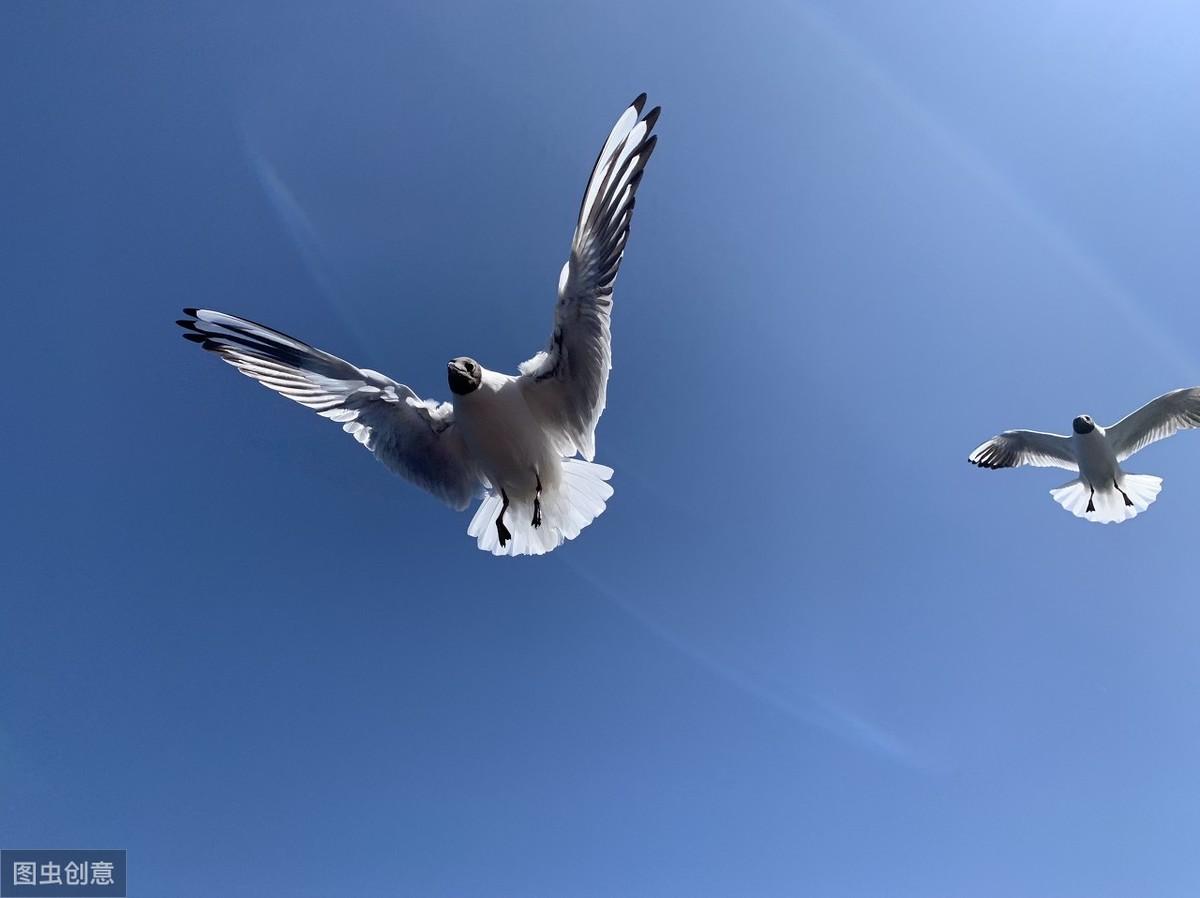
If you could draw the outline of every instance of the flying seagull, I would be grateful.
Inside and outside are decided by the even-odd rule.
[[[1024,430],[1006,431],[982,444],[971,453],[968,460],[981,467],[994,469],[1027,465],[1062,468],[1079,473],[1080,477],[1050,492],[1055,501],[1076,516],[1099,523],[1122,522],[1147,509],[1161,490],[1162,479],[1157,476],[1125,473],[1120,465],[1146,446],[1186,429],[1200,427],[1200,386],[1169,392],[1153,400],[1108,428],[1101,427],[1087,414],[1074,418],[1072,436]]]
[[[621,114],[599,153],[583,196],[569,256],[560,273],[552,334],[545,349],[519,366],[518,376],[490,370],[465,355],[448,361],[447,376],[455,404],[419,398],[413,390],[376,371],[360,368],[284,333],[243,318],[205,309],[185,309],[184,336],[264,385],[338,423],[389,468],[461,512],[477,497],[483,498],[467,530],[481,549],[496,555],[541,555],[574,538],[606,509],[613,469],[594,463],[596,426],[604,409],[611,358],[610,322],[613,286],[627,242],[637,189],[658,138],[651,133],[660,113],[658,106],[643,116],[646,96],[643,92]]]

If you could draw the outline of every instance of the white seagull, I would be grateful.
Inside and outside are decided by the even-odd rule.
[[[184,336],[260,383],[338,423],[389,468],[461,512],[477,497],[484,497],[467,529],[480,548],[495,555],[541,555],[574,538],[606,508],[613,469],[594,463],[596,425],[605,407],[611,356],[610,320],[613,286],[627,242],[637,189],[658,137],[650,134],[660,114],[658,106],[642,117],[646,94],[639,95],[620,116],[599,153],[582,201],[568,260],[560,272],[553,330],[547,348],[519,366],[519,376],[489,370],[470,357],[457,357],[448,362],[448,380],[455,404],[420,399],[413,390],[373,370],[362,369],[285,334],[246,319],[206,309],[185,309]]]
[[[1108,428],[1101,427],[1087,414],[1074,418],[1072,436],[1024,430],[1006,431],[982,444],[971,453],[968,460],[981,467],[995,469],[1027,465],[1062,468],[1080,473],[1080,477],[1050,492],[1056,502],[1076,516],[1099,523],[1118,523],[1134,517],[1154,502],[1161,489],[1162,479],[1156,476],[1124,473],[1121,464],[1146,446],[1182,430],[1200,427],[1200,386],[1169,392],[1153,400]]]

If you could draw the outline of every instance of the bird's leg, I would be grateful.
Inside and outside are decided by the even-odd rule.
[[[1127,494],[1122,490],[1116,480],[1114,478],[1114,487],[1120,492],[1123,497],[1125,505],[1131,507],[1134,505]]]
[[[1093,503],[1095,489],[1091,486],[1091,492],[1089,496],[1089,501],[1085,512],[1095,512],[1094,501]]]
[[[503,517],[509,506],[509,499],[505,491],[501,489],[503,504],[499,514],[496,520],[496,525],[501,547],[504,547],[509,539],[511,539],[511,534],[503,522]]]
[[[542,523],[542,517],[540,500],[540,496],[542,489],[542,485],[540,480],[540,476],[535,468],[536,491],[534,499],[532,525],[535,529],[540,527]]]

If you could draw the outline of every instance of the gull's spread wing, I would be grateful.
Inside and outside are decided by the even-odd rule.
[[[977,466],[994,469],[1027,465],[1043,467],[1058,467],[1078,472],[1078,466],[1071,448],[1070,438],[1062,435],[1025,430],[1010,430],[997,435],[979,446],[970,454],[968,460]]]
[[[605,407],[606,387],[611,365],[610,320],[613,286],[626,244],[638,186],[657,139],[650,134],[660,114],[657,107],[641,118],[646,98],[643,93],[622,113],[599,154],[583,197],[569,259],[560,274],[553,332],[547,348],[520,366],[522,388],[533,413],[555,438],[562,455],[582,454],[588,461],[594,458],[594,429]]]
[[[462,511],[481,490],[482,482],[471,466],[450,404],[421,399],[408,387],[372,370],[362,369],[285,334],[243,318],[203,309],[184,309],[189,318],[178,322],[187,332],[183,335],[265,386],[337,422],[389,468],[454,507]]]
[[[1200,427],[1200,386],[1170,392],[1156,398],[1107,429],[1107,436],[1119,463],[1150,444],[1173,435],[1180,430]]]

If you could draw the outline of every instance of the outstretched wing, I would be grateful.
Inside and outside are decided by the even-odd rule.
[[[372,370],[362,369],[289,336],[246,319],[209,310],[184,309],[189,318],[176,322],[188,332],[183,335],[265,386],[337,422],[389,468],[459,510],[465,509],[483,485],[470,464],[450,404],[421,399],[408,387]]]
[[[611,366],[610,321],[613,285],[627,242],[637,189],[658,137],[650,135],[660,113],[658,106],[640,118],[647,97],[643,93],[622,113],[599,154],[583,197],[569,259],[560,273],[554,327],[547,349],[521,365],[521,384],[530,407],[546,429],[557,438],[558,448],[564,455],[582,454],[588,461],[594,458],[594,431],[605,405],[607,380]]]
[[[1180,430],[1200,427],[1200,386],[1172,391],[1156,398],[1107,429],[1107,435],[1118,461],[1123,461],[1150,444],[1173,435]]]
[[[1057,467],[1078,472],[1078,465],[1072,451],[1070,438],[1063,435],[1025,430],[1008,430],[994,437],[977,447],[969,456],[968,461],[980,467],[994,469],[1027,465],[1043,467]]]

